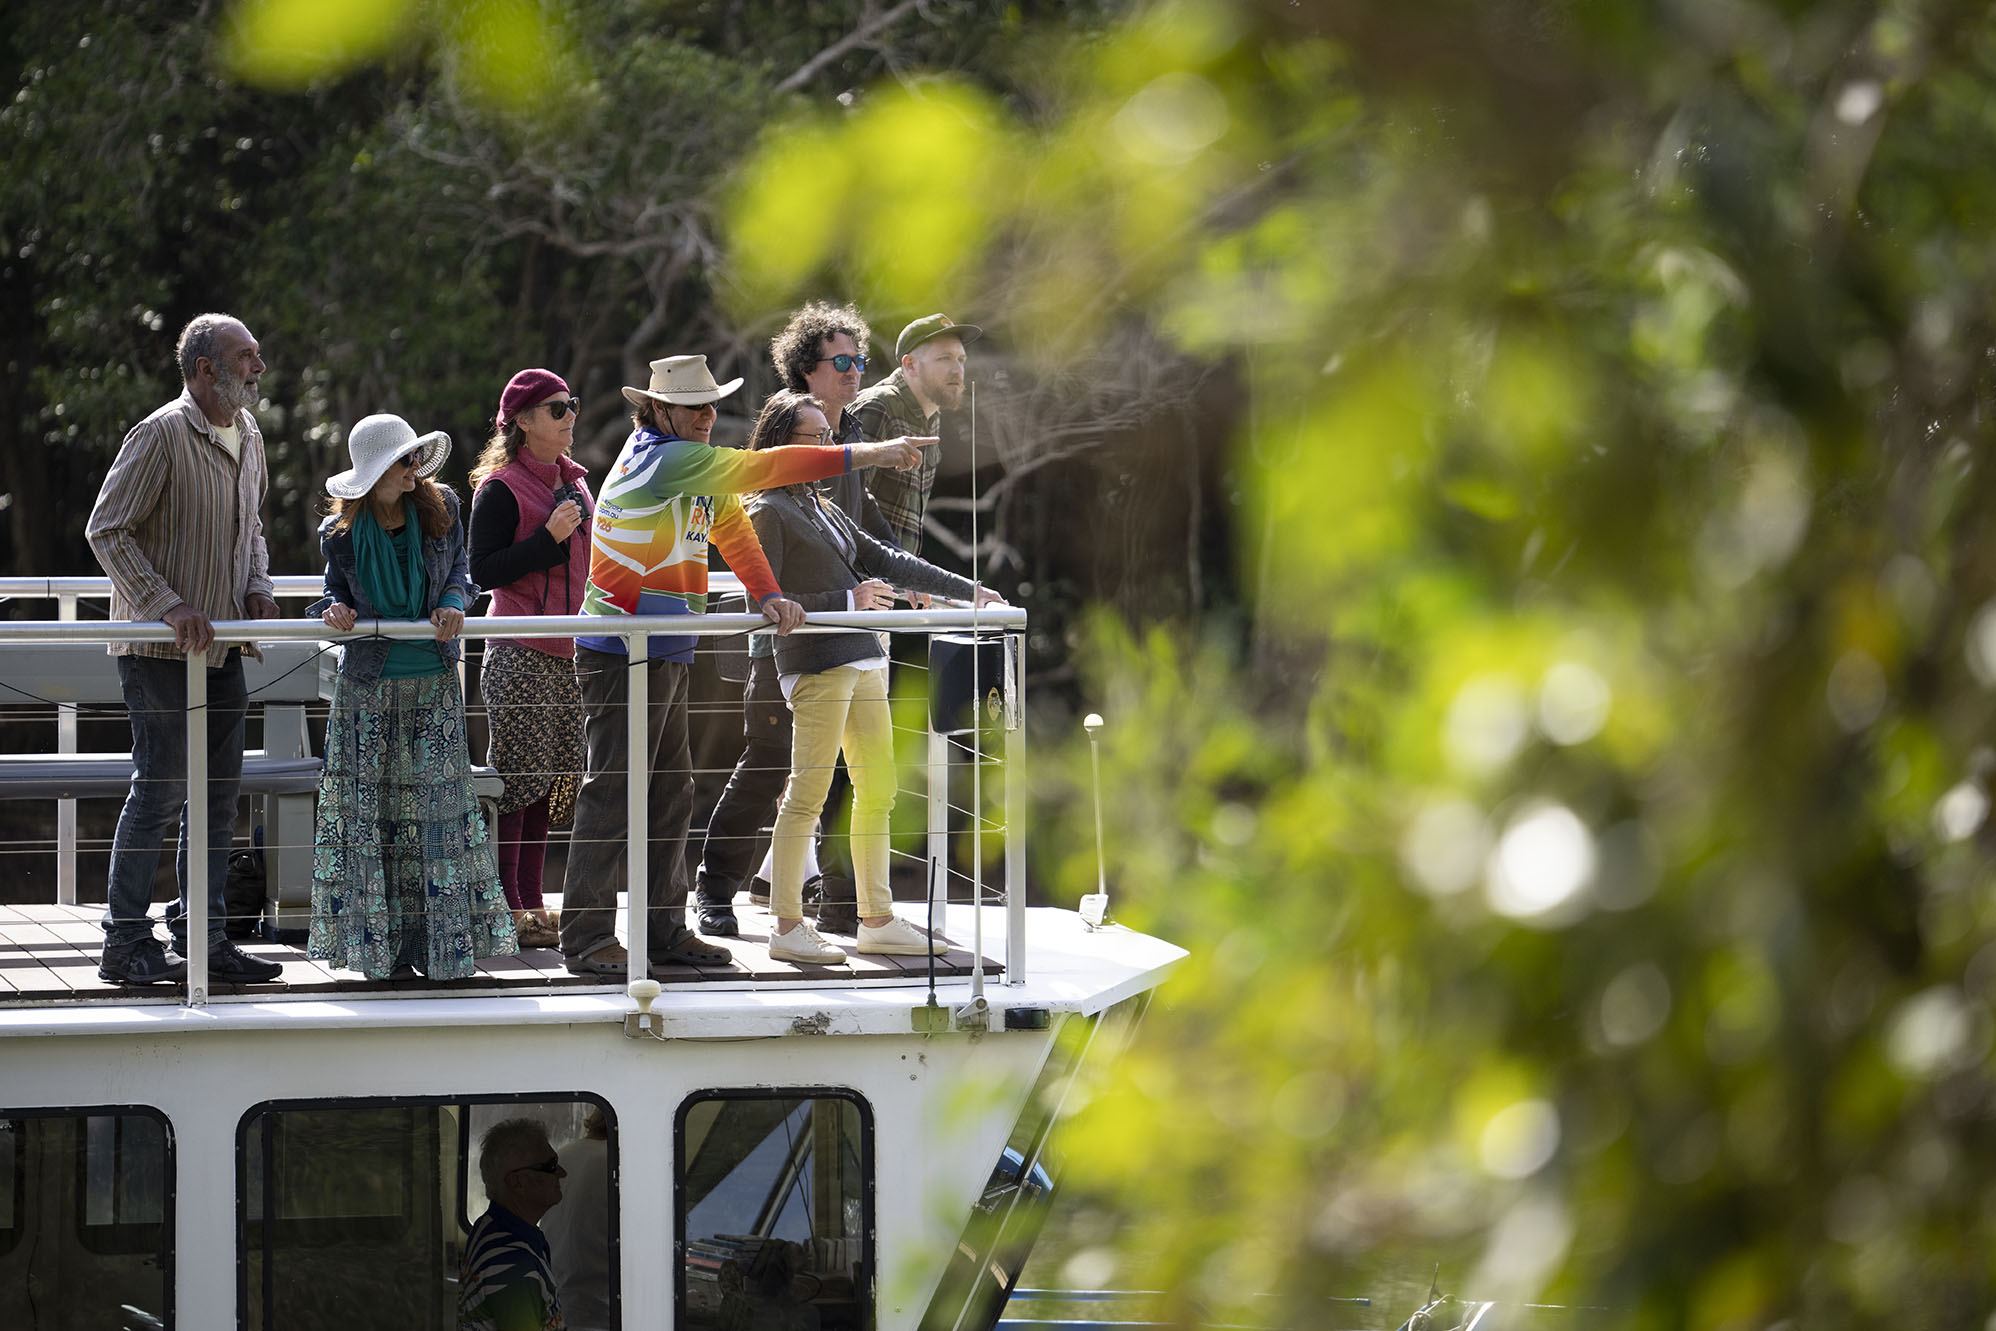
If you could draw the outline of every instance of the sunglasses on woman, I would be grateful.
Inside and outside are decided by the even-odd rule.
[[[415,468],[420,465],[425,451],[419,449],[397,460],[397,465],[408,468]]]
[[[830,361],[837,372],[844,373],[856,368],[863,371],[868,367],[867,356],[841,353],[833,356],[819,358],[814,364]]]
[[[581,404],[579,398],[572,398],[551,400],[541,405],[546,407],[550,419],[557,422],[562,420],[572,411],[579,417]]]

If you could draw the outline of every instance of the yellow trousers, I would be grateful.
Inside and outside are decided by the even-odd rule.
[[[859,914],[870,918],[892,913],[892,899],[889,887],[890,819],[896,793],[892,730],[887,695],[887,669],[843,666],[797,678],[789,700],[793,716],[791,770],[775,821],[772,838],[772,911],[780,920],[800,919],[805,855],[829,790],[837,756],[843,751],[854,792],[850,842]]]

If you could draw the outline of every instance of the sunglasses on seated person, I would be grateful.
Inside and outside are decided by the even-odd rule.
[[[560,1168],[559,1157],[558,1153],[539,1163],[519,1166],[515,1172],[520,1170],[536,1172],[552,1175],[558,1172]]]
[[[866,356],[842,353],[832,356],[819,358],[813,364],[823,363],[829,360],[833,365],[836,372],[844,373],[856,368],[863,371],[867,368],[868,361]]]
[[[546,408],[550,419],[557,422],[561,421],[571,412],[575,413],[579,419],[581,404],[579,397],[553,399],[538,405]]]

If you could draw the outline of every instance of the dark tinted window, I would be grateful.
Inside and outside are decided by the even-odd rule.
[[[574,1203],[567,1221],[586,1211],[591,1224],[577,1227],[601,1260],[582,1262],[580,1279],[598,1288],[576,1291],[574,1298],[594,1310],[587,1319],[569,1318],[576,1328],[617,1327],[615,1255],[614,1125],[603,1115],[603,1135],[585,1147],[578,1141],[585,1112],[599,1101],[572,1096],[536,1101],[297,1102],[259,1106],[244,1117],[239,1133],[241,1326],[257,1331],[340,1331],[377,1326],[455,1327],[460,1277],[468,1230],[488,1206],[477,1168],[478,1136],[493,1123],[513,1117],[538,1118],[563,1156],[578,1163],[595,1151],[607,1166],[565,1181],[563,1201],[541,1223],[552,1237],[555,1213]]]
[[[171,1326],[172,1156],[170,1131],[159,1112],[139,1107],[101,1107],[59,1112],[0,1113],[0,1327],[127,1325],[130,1306]]]
[[[872,1123],[863,1101],[848,1092],[778,1093],[738,1092],[695,1096],[678,1114],[676,1196],[679,1221],[680,1325],[697,1331],[732,1327],[854,1329],[872,1325]]]

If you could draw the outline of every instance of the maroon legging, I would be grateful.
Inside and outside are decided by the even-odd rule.
[[[509,907],[515,910],[539,910],[543,908],[543,873],[549,822],[549,798],[544,796],[534,803],[500,816],[497,848],[498,870]]]

